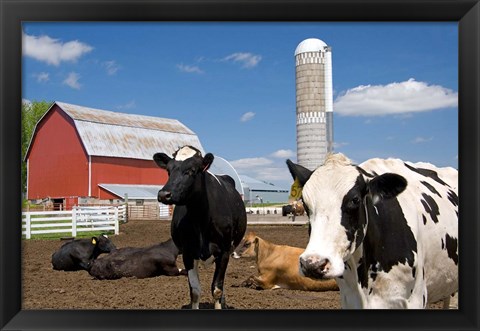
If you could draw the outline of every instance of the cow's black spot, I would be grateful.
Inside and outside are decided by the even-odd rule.
[[[441,195],[440,194],[432,185],[425,181],[421,181],[421,183],[425,186],[433,193],[437,195],[441,198]]]
[[[368,197],[366,202],[369,219],[365,239],[363,243],[364,251],[364,259],[367,267],[373,270],[374,266],[380,271],[388,273],[393,266],[400,264],[407,264],[411,267],[414,267],[415,257],[414,253],[417,252],[417,242],[406,220],[401,207],[397,199],[395,198],[383,200],[376,204],[377,214],[371,201]]]
[[[408,163],[404,163],[405,166],[412,171],[413,171],[423,176],[428,177],[445,186],[449,186],[449,185],[439,178],[437,172],[434,171],[429,169],[420,168],[416,168],[407,164]]]
[[[422,214],[423,222],[425,226],[427,222],[427,220],[426,216]]]
[[[371,295],[373,291],[373,288],[370,288],[370,290],[368,294]]]
[[[415,278],[416,271],[416,267],[413,267],[412,270],[412,277]]]
[[[421,200],[422,205],[423,205],[426,212],[430,214],[430,216],[434,223],[438,223],[438,217],[436,216],[440,215],[439,209],[437,204],[433,198],[429,195],[422,193],[422,196],[424,200]]]
[[[356,180],[353,186],[343,198],[341,208],[342,213],[341,224],[345,229],[348,241],[349,241],[351,247],[354,242],[357,248],[363,240],[364,236],[364,227],[367,222],[365,213],[362,202],[366,192],[367,187],[362,175],[359,175]]]
[[[448,198],[449,200],[455,207],[458,206],[459,202],[459,199],[457,195],[454,191],[450,190],[448,192]]]
[[[441,238],[441,246],[442,250],[445,249],[445,246],[443,238]]]
[[[423,296],[423,305],[424,307],[426,303],[426,299],[424,294]]]
[[[457,266],[458,264],[458,256],[457,252],[458,242],[457,238],[454,238],[452,237],[448,234],[446,234],[445,239],[446,239],[445,244],[446,242],[446,248],[448,256],[448,257],[452,259]]]

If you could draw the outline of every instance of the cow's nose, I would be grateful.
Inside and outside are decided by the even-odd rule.
[[[325,274],[330,270],[331,264],[329,260],[325,258],[321,258],[316,256],[310,256],[303,258],[302,256],[300,259],[300,268],[302,272],[306,277],[315,278],[319,279],[324,278]]]
[[[158,194],[158,201],[161,202],[167,202],[171,200],[171,192],[167,191],[160,190]]]

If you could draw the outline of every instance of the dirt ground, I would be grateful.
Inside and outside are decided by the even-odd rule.
[[[86,271],[68,272],[53,270],[51,266],[51,254],[64,243],[59,240],[23,240],[23,309],[187,309],[190,302],[186,276],[170,277],[162,276],[144,279],[126,278],[115,280],[95,280]],[[313,292],[280,289],[274,290],[257,290],[238,286],[256,271],[254,259],[231,259],[227,271],[224,287],[228,309],[340,309],[339,291]],[[142,247],[165,241],[170,238],[170,221],[131,221],[120,226],[120,235],[111,237],[117,248],[129,246],[134,247]],[[292,246],[305,247],[308,240],[307,228],[303,226],[283,226],[249,225],[247,230],[254,230],[261,237],[278,244],[286,244]],[[210,294],[210,285],[213,276],[214,266],[206,268],[200,264],[200,276],[202,287],[202,295],[200,308],[209,309],[213,308],[213,301]],[[178,267],[183,268],[181,256],[179,256]],[[439,304],[430,306],[437,309]]]

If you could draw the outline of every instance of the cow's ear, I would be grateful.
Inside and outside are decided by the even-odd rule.
[[[293,179],[298,182],[302,188],[309,179],[313,172],[313,171],[310,170],[300,165],[294,163],[289,159],[288,158],[286,162]]]
[[[214,155],[211,153],[207,153],[203,159],[203,171],[207,171],[210,167],[213,162],[214,158]]]
[[[368,184],[368,189],[372,199],[373,205],[384,199],[390,199],[395,197],[399,194],[404,191],[407,186],[407,180],[403,177],[397,174],[390,173],[386,173],[372,179]]]
[[[165,169],[167,168],[167,164],[172,160],[169,156],[164,153],[156,153],[153,157],[153,159],[160,168]]]

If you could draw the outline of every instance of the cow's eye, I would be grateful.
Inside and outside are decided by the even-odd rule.
[[[350,207],[357,207],[360,203],[360,198],[357,196],[353,197],[350,201]]]
[[[250,242],[246,242],[245,245],[245,247],[250,247],[251,243]]]
[[[195,170],[193,169],[187,169],[185,172],[185,174],[189,176],[193,176],[195,174]]]

